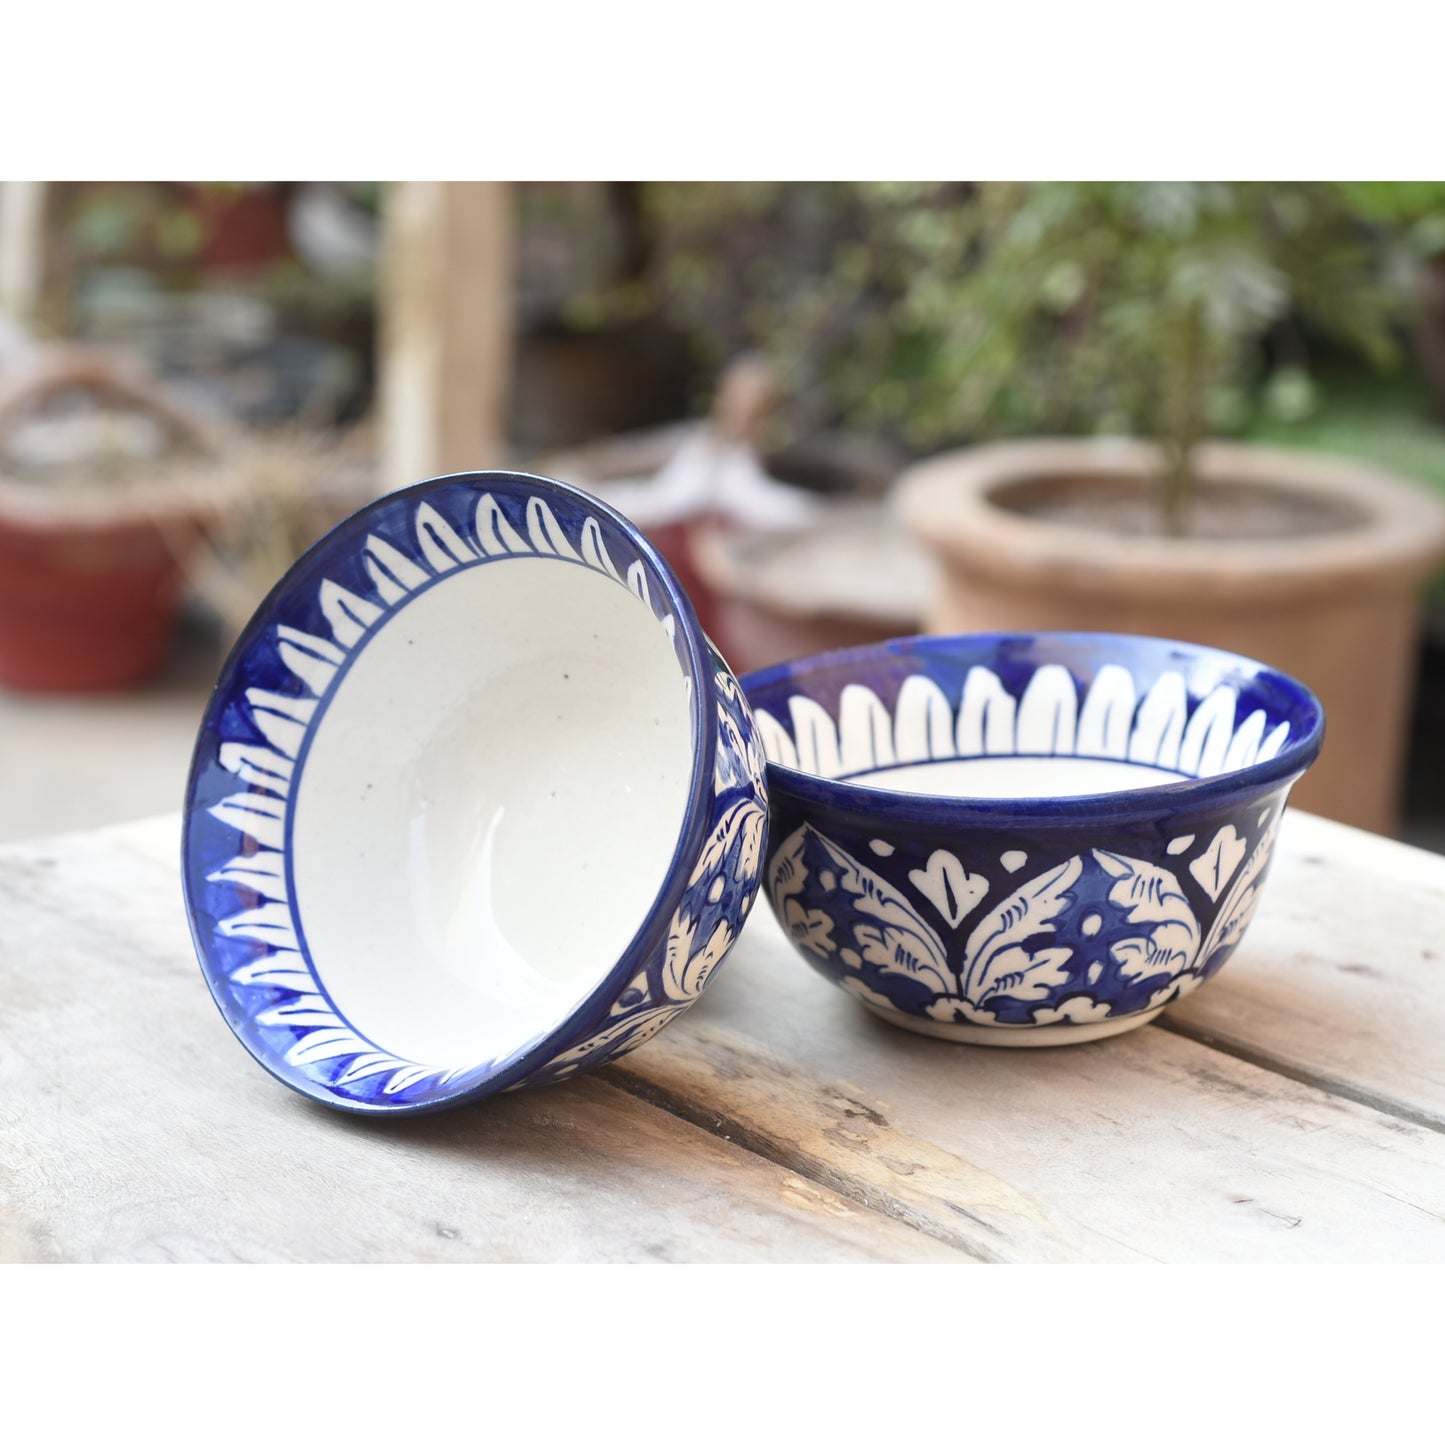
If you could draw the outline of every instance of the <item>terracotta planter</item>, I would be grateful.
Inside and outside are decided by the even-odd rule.
[[[198,462],[114,486],[57,487],[0,476],[0,683],[21,690],[56,692],[112,691],[155,678],[168,659],[183,587],[181,560],[203,523],[220,505],[218,478],[212,474],[219,443],[204,424],[174,406],[154,385],[100,354],[81,348],[56,348],[0,394],[0,430],[12,424],[31,404],[69,388],[89,389],[154,416],[193,448]]]
[[[777,531],[775,521],[744,524],[707,510],[642,528],[677,573],[706,631],[737,672],[808,654],[918,631],[929,558],[883,509],[880,499],[902,466],[902,455],[889,445],[856,434],[823,431],[783,450],[758,454],[766,475],[827,503],[815,521]],[[694,422],[619,435],[539,460],[535,471],[578,484],[626,510],[611,483],[658,476],[698,428]],[[754,435],[757,406],[768,385],[745,357],[721,382],[714,409],[716,422],[727,435]]]
[[[1416,667],[1421,585],[1445,557],[1445,508],[1432,494],[1363,465],[1280,449],[1218,443],[1201,449],[1200,475],[1223,496],[1270,495],[1321,522],[1310,534],[1243,540],[1129,536],[1025,514],[1025,500],[1043,488],[1149,489],[1159,461],[1151,445],[1119,439],[1008,443],[938,456],[901,477],[897,500],[904,523],[936,553],[942,570],[926,619],[928,631],[1103,630],[1176,637],[1252,656],[1301,678],[1321,696],[1327,711],[1327,738],[1321,758],[1291,799],[1305,809],[1375,831],[1393,832],[1398,824],[1402,760]]]
[[[103,519],[90,526],[61,521],[48,524],[0,517],[0,682],[14,689],[49,692],[108,691],[139,684],[159,674],[168,659],[177,614],[182,578],[173,553],[151,520]]]
[[[805,530],[780,532],[739,531],[715,525],[696,528],[691,537],[692,560],[712,602],[722,649],[734,671],[745,672],[819,652],[881,641],[919,631],[928,597],[932,563],[925,550],[877,505],[841,504]]]

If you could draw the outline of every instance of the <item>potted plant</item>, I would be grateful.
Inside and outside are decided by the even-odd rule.
[[[1277,363],[1268,385],[1285,395],[1302,384],[1303,337],[1327,336],[1381,361],[1391,355],[1391,302],[1346,194],[1330,184],[981,184],[972,198],[960,234],[922,263],[901,306],[931,338],[930,365],[915,387],[916,408],[942,431],[1104,432],[1106,436],[1011,442],[940,454],[902,477],[896,500],[905,523],[937,553],[942,579],[927,619],[930,630],[1099,629],[1175,636],[1252,655],[1301,677],[1321,695],[1329,715],[1330,741],[1296,799],[1304,807],[1367,828],[1392,831],[1416,655],[1420,586],[1445,556],[1445,507],[1414,486],[1358,463],[1209,439],[1236,420],[1263,346],[1273,346]]]

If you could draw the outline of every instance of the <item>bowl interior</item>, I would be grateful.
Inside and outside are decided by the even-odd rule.
[[[355,1029],[405,1057],[457,1070],[500,1055],[560,1019],[606,977],[651,907],[678,841],[687,805],[692,757],[688,702],[670,642],[640,600],[602,574],[551,559],[523,558],[457,572],[398,612],[357,657],[312,731],[295,795],[290,854],[298,921],[315,967],[333,1001]]]
[[[1302,771],[1318,744],[1323,719],[1317,700],[1299,683],[1246,658],[1164,639],[1099,634],[978,635],[908,639],[809,658],[751,675],[743,680],[771,764],[859,788],[968,800],[1051,800],[1096,797],[1214,778],[1275,763]]]
[[[266,1067],[304,1091],[373,1103],[422,1101],[470,1073],[474,1082],[556,1032],[622,967],[639,934],[656,920],[690,821],[698,768],[696,649],[669,579],[625,525],[579,494],[533,479],[489,477],[433,483],[395,495],[334,531],[277,587],[228,662],[199,737],[187,813],[186,874],[192,925],[211,987],[233,1027]]]

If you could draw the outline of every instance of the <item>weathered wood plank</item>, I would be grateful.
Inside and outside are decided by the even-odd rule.
[[[225,1033],[195,975],[175,884],[175,822],[170,820],[0,851],[0,897],[9,925],[0,953],[0,1159],[9,1169],[0,1219],[21,1226],[9,1249],[22,1257],[549,1258],[644,1258],[650,1243],[679,1258],[929,1257],[1038,1260],[1435,1260],[1445,1258],[1445,1139],[1437,1131],[1160,1028],[1056,1052],[973,1049],[909,1035],[876,1021],[798,961],[761,903],[725,971],[694,1011],[643,1049],[589,1079],[431,1119],[380,1124],[339,1118],[291,1096],[259,1072]],[[1294,908],[1289,879],[1307,864],[1289,829],[1256,929]],[[1338,897],[1309,927],[1316,965],[1350,961]],[[1354,850],[1363,835],[1338,829],[1320,856],[1349,856],[1357,875],[1352,907],[1369,910],[1382,883]],[[1196,999],[1237,986],[1252,966],[1246,953]],[[1372,954],[1357,960],[1388,973],[1391,960]],[[1411,857],[1429,884],[1433,860]]]
[[[910,1036],[872,1019],[801,964],[761,906],[727,971],[680,1029],[620,1064],[672,1097],[692,1091],[729,1124],[767,1140],[765,1152],[805,1172],[843,1167],[828,1113],[847,1109],[848,1173],[864,1187],[880,1186],[879,1161],[905,1157],[913,1167],[893,1195],[938,1226],[960,1229],[959,1207],[975,1219],[974,1246],[1004,1258],[1120,1259],[1134,1252],[1167,1259],[1445,1259],[1445,1152],[1430,1117],[1445,1028],[1445,975],[1434,962],[1445,860],[1303,815],[1290,818],[1259,916],[1239,957],[1189,1004],[1234,1021],[1223,1051],[1158,1026],[1113,1040],[1051,1052],[971,1049]],[[1408,1028],[1393,1028],[1394,1016],[1414,1008]]]
[[[1214,982],[1167,1012],[1167,1026],[1179,1033],[1433,1129],[1445,1130],[1445,858],[1292,809],[1283,822],[1280,848],[1257,915],[1238,953]]]
[[[984,1049],[922,1038],[885,1025],[805,970],[768,921],[748,929],[727,969],[688,1017],[610,1071],[640,1077],[659,1097],[692,1098],[702,1107],[680,1112],[737,1139],[841,1191],[886,1190],[896,1202],[895,1217],[963,1235],[983,1257],[1023,1261],[1327,1261],[1445,1260],[1445,1139],[1436,1133],[1264,1070],[1153,1026],[1115,1039],[1057,1050]]]
[[[185,927],[176,878],[177,829],[174,819],[0,849],[0,1260],[656,1260],[967,1259],[966,1255],[592,1078],[425,1119],[381,1121],[343,1117],[295,1096],[262,1073],[228,1035],[200,979]]]

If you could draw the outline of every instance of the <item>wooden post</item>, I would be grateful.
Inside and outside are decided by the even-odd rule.
[[[0,181],[0,311],[6,312],[20,325],[27,326],[33,321],[43,279],[44,241],[44,218],[47,183],[34,181]]]
[[[381,330],[381,455],[383,488],[392,489],[436,475],[497,465],[505,460],[507,407],[513,348],[512,258],[513,230],[510,188],[506,183],[399,182],[389,188],[386,201]]]

